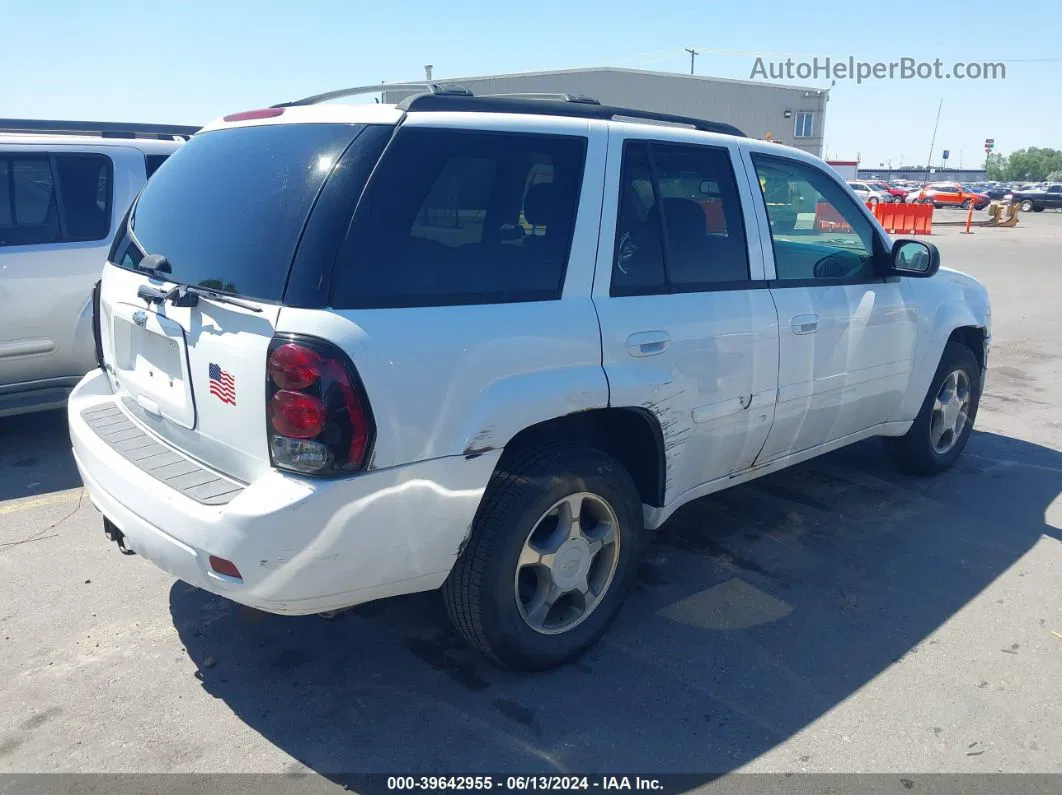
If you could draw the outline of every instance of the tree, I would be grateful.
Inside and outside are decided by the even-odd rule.
[[[1048,148],[1031,147],[1017,150],[1006,157],[994,154],[988,157],[987,178],[1000,181],[1024,181],[1037,182],[1047,180],[1050,174],[1062,171],[1062,151]]]
[[[1055,170],[1048,174],[1045,181],[1052,182],[1062,182],[1062,170]]]
[[[993,181],[1008,181],[1006,174],[1006,158],[1000,153],[992,153],[987,156],[986,167],[986,178]]]

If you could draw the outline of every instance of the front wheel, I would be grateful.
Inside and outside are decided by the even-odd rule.
[[[1028,212],[1033,210],[1033,204],[1030,200],[1025,200],[1020,203],[1020,208],[1022,212]]]
[[[961,205],[962,209],[964,209],[969,210],[972,205],[972,201],[969,199],[967,199],[963,201]]]
[[[974,354],[965,346],[956,342],[948,342],[920,411],[908,432],[902,437],[885,439],[887,448],[900,469],[913,474],[933,474],[948,469],[962,453],[971,432],[979,403],[981,384],[981,372]]]
[[[633,480],[622,465],[601,451],[570,445],[557,445],[504,457],[484,495],[467,544],[442,589],[450,620],[470,643],[506,666],[526,670],[543,670],[572,659],[593,644],[610,626],[632,585],[643,540],[641,500]]]

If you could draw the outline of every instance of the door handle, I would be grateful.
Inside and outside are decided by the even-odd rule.
[[[806,314],[793,317],[791,323],[791,328],[794,334],[800,335],[813,333],[817,330],[819,322],[819,316],[814,314]]]
[[[645,357],[659,354],[665,351],[670,341],[670,335],[664,331],[638,332],[629,336],[627,340],[627,353],[634,357]]]

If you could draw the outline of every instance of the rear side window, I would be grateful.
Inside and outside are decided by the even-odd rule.
[[[615,252],[610,292],[614,296],[738,288],[746,288],[750,276],[748,255],[739,196],[729,154],[724,148],[628,140],[624,147]]]
[[[361,200],[336,267],[332,304],[338,308],[417,306],[559,299],[576,216],[586,150],[586,138],[578,137],[419,128],[401,129],[378,166]]]
[[[35,154],[0,156],[0,246],[9,246],[102,240],[108,236],[112,211],[113,169],[110,159],[102,155],[65,153],[53,154]]]
[[[177,150],[149,180],[134,207],[127,228],[112,247],[111,261],[122,267],[135,267],[146,254],[163,255],[169,264],[168,280],[269,301],[281,300],[297,244],[316,197],[341,154],[365,126],[342,124],[280,124],[224,129],[198,134]]]

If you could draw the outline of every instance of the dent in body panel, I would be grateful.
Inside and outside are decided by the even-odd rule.
[[[684,402],[679,399],[686,393],[684,389],[674,390],[672,381],[659,387],[659,392],[665,392],[664,396],[643,402],[641,406],[649,411],[657,418],[663,435],[665,458],[665,481],[664,485],[665,503],[672,488],[674,470],[681,459],[692,430],[692,417],[687,413]]]

